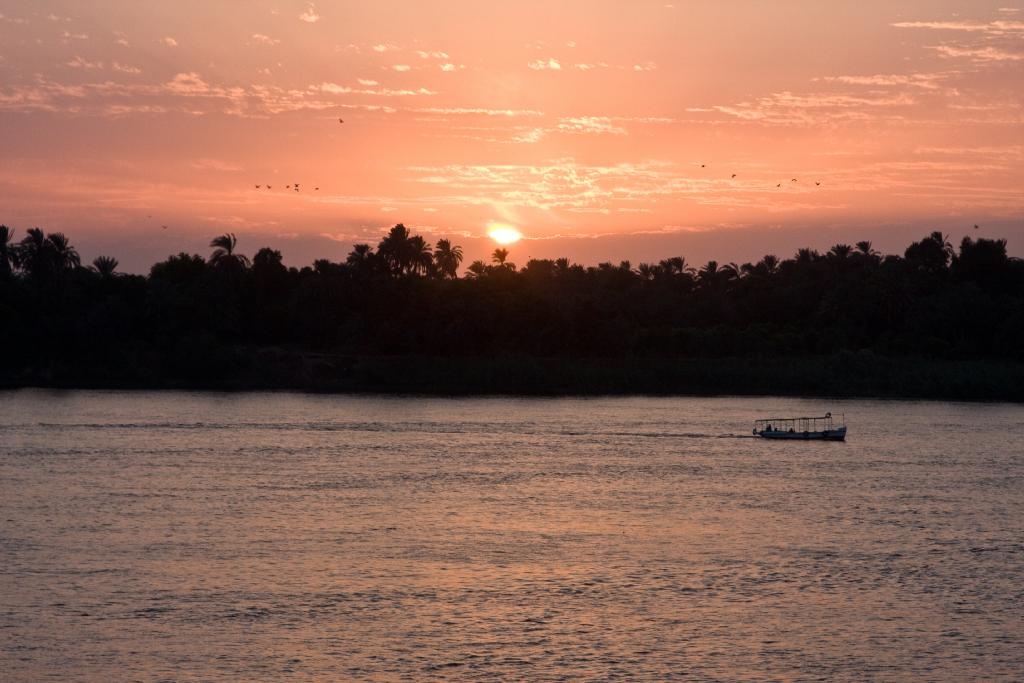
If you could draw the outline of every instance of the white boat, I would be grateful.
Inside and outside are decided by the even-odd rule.
[[[840,415],[835,419],[830,412],[821,417],[776,418],[756,420],[754,424],[753,435],[769,439],[816,440],[844,441],[847,431],[844,416]]]

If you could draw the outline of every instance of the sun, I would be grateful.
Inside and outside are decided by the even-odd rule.
[[[521,239],[522,235],[518,230],[511,226],[506,224],[493,223],[489,226],[488,235],[496,242],[503,245],[513,244]]]

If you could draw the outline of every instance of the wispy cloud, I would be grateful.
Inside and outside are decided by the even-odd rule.
[[[1020,34],[1024,32],[1024,21],[997,20],[989,22],[957,21],[912,21],[896,22],[889,25],[899,28],[914,28],[947,31],[974,32],[995,35]]]
[[[297,17],[302,21],[308,23],[317,23],[321,18],[314,3],[306,3],[305,10]]]
[[[438,93],[427,88],[409,89],[371,88],[367,87],[361,88],[354,88],[330,82],[325,82],[315,86],[311,86],[311,89],[333,94],[360,94],[393,97],[391,96],[401,97],[423,95],[435,95]],[[369,81],[375,84],[377,82]]]
[[[100,61],[94,62],[88,61],[77,55],[66,63],[66,65],[71,67],[89,70],[98,69],[104,69],[104,63]]]
[[[268,36],[264,34],[258,33],[254,33],[251,37],[254,42],[257,43],[271,46],[280,44],[280,39],[275,39]]]
[[[164,37],[160,42],[169,47],[178,47],[178,42],[175,38],[171,37]]]
[[[929,46],[943,57],[952,58],[968,58],[977,62],[995,62],[1018,61],[1024,60],[1024,52],[1010,52],[993,46],[979,47],[964,47],[948,45]]]
[[[559,61],[552,57],[552,58],[536,60],[528,64],[528,68],[535,70],[561,70],[561,65]]]
[[[439,107],[431,107],[429,108],[419,108],[412,110],[420,113],[446,115],[480,115],[490,117],[535,117],[544,116],[543,112],[535,110],[505,109],[499,109],[475,107],[451,107],[447,108]]]

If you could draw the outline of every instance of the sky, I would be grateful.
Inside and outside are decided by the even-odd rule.
[[[233,231],[243,254],[267,245],[281,250],[290,266],[343,257],[357,241],[375,244],[390,226],[401,222],[431,241],[446,237],[464,246],[468,261],[486,257],[497,245],[487,235],[495,228],[517,229],[525,238],[510,246],[510,261],[565,256],[582,263],[656,260],[681,253],[690,263],[744,261],[866,239],[890,253],[937,228],[952,237],[1007,237],[1011,253],[1024,255],[1024,4],[977,1],[578,1],[378,0],[367,2],[266,0],[82,1],[0,0],[0,220],[22,235],[29,226],[67,233],[86,261],[101,253],[117,257],[126,271],[145,272],[151,263],[183,250],[206,254],[211,237]]]

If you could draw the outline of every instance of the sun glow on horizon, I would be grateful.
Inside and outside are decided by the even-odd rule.
[[[496,242],[503,245],[513,244],[518,241],[523,237],[522,233],[513,227],[506,224],[501,224],[495,223],[490,226],[488,230],[488,236]]]

